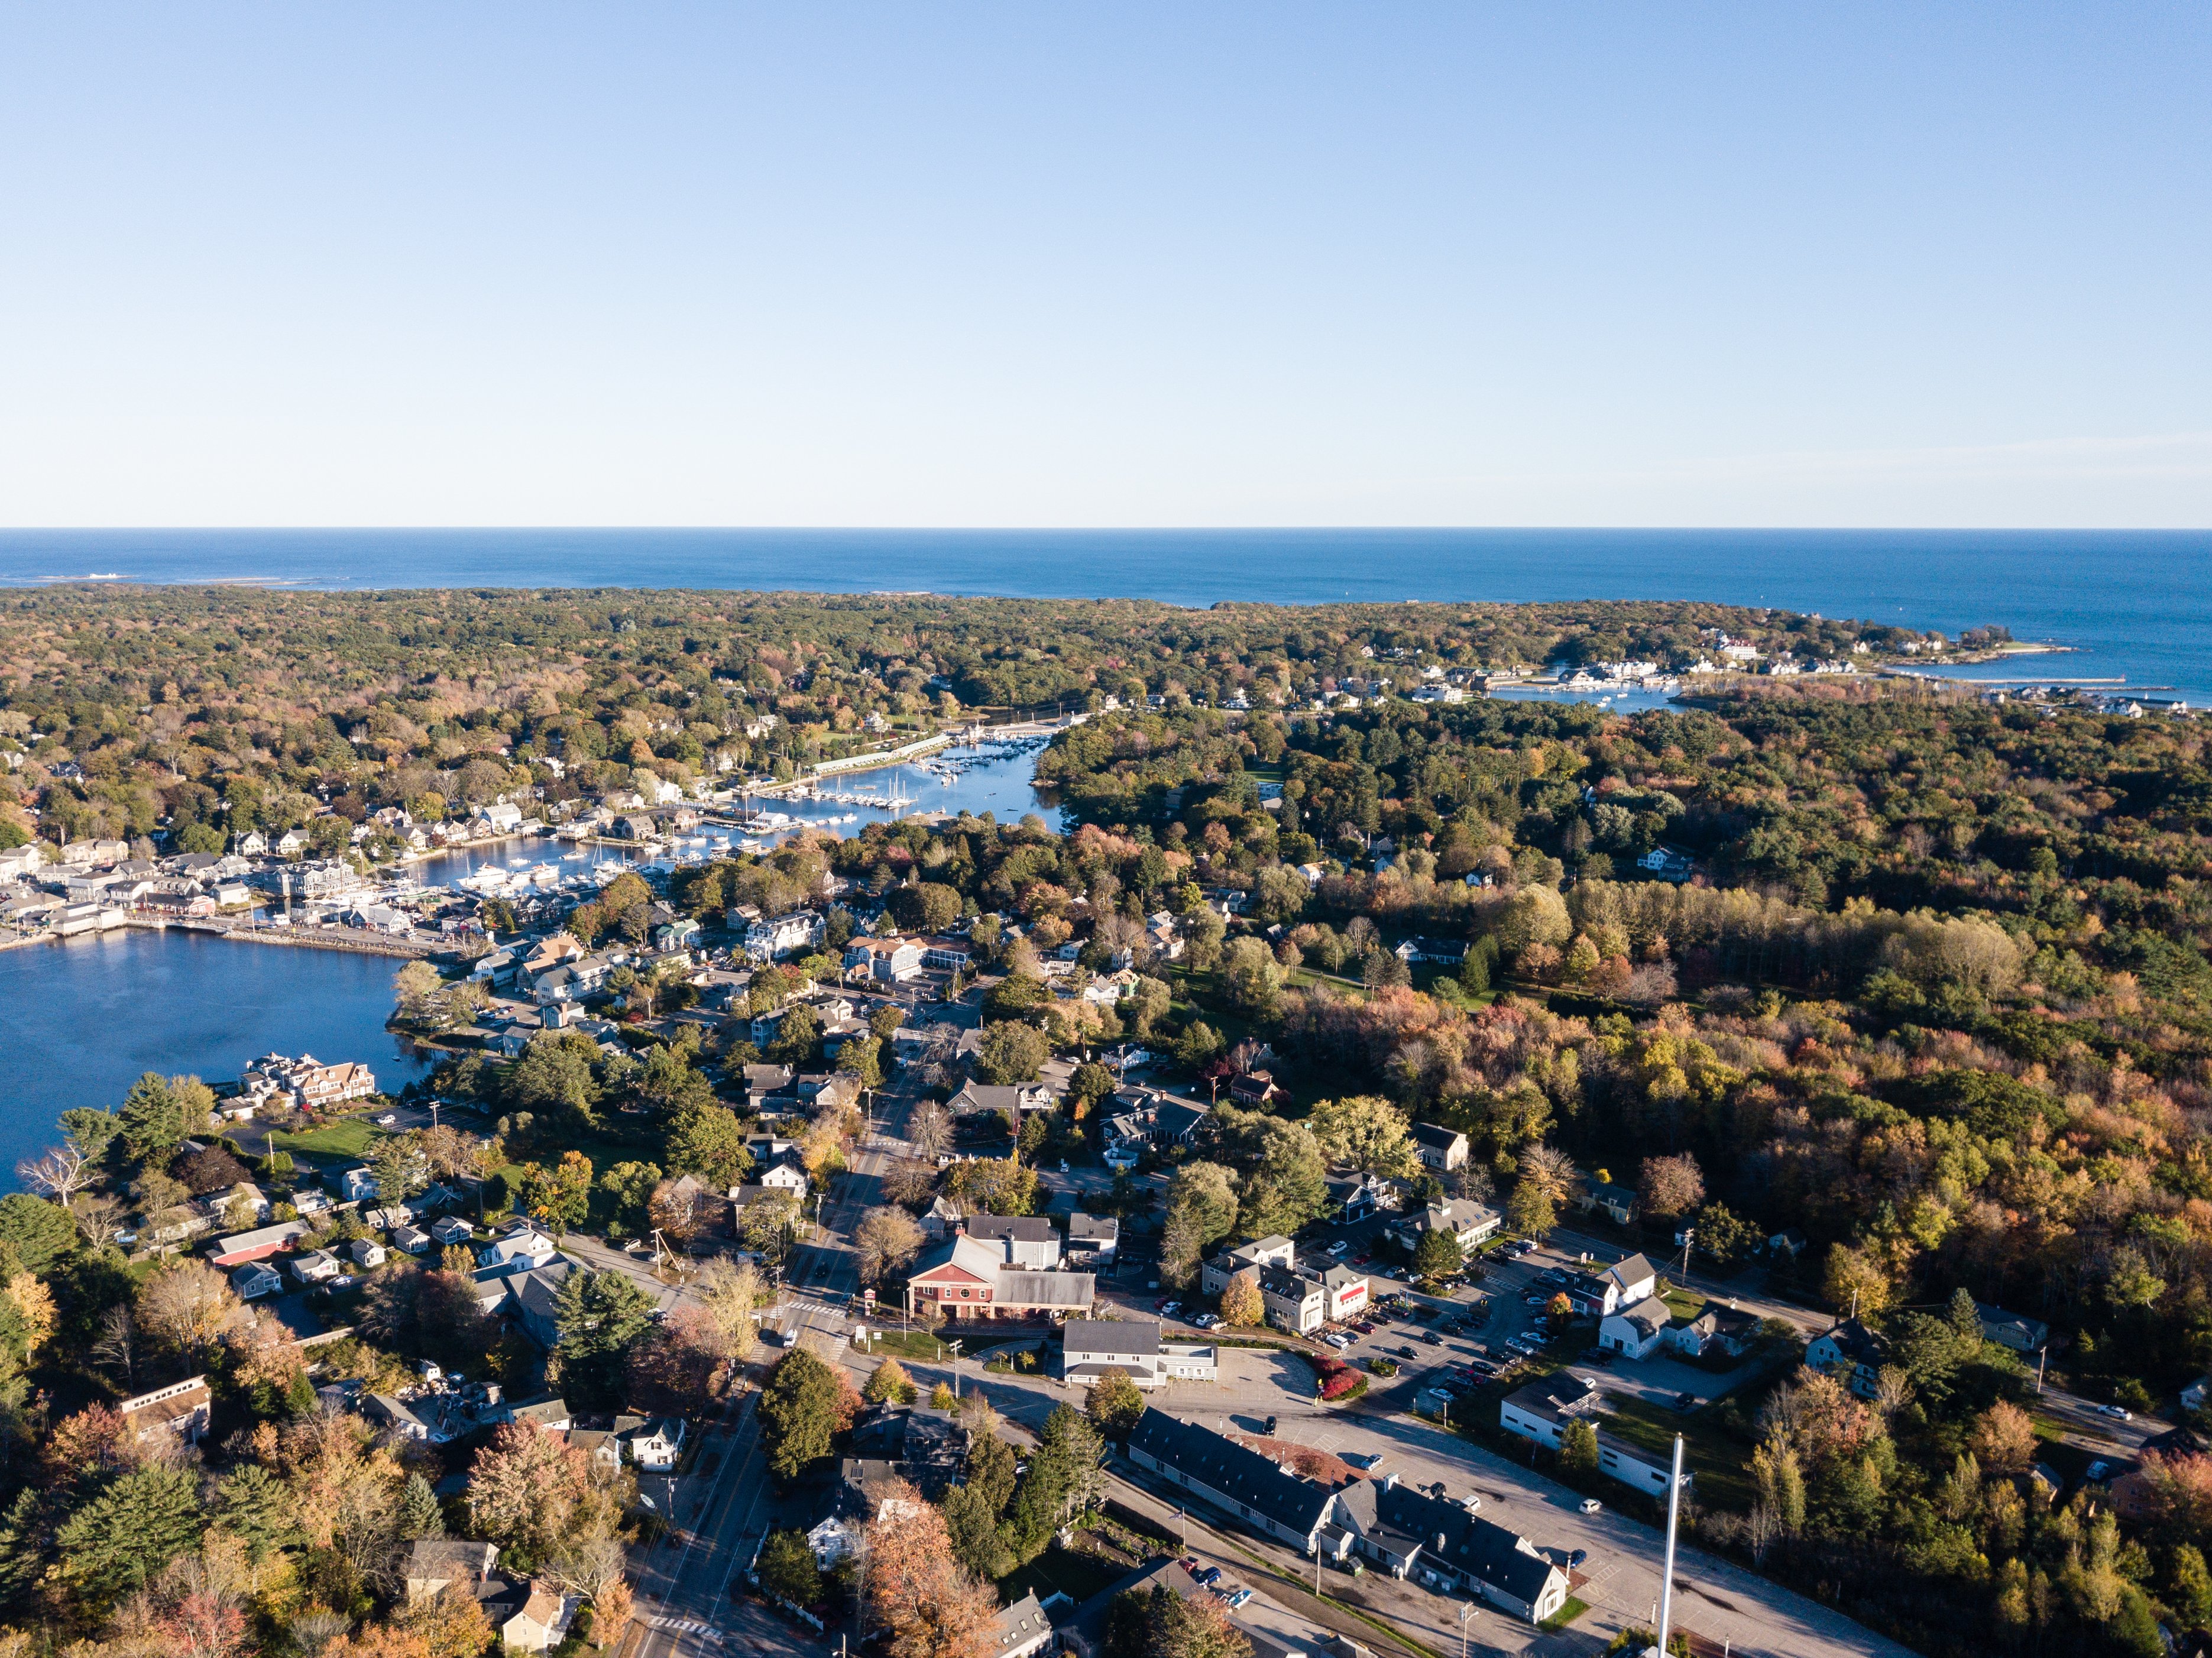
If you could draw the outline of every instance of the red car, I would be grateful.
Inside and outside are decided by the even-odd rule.
[[[1376,1327],[1371,1323],[1365,1321],[1355,1321],[1351,1324],[1350,1327],[1363,1335],[1372,1335],[1375,1332]]]

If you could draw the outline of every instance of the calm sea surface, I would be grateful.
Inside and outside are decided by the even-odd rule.
[[[2173,686],[2193,701],[2212,701],[2212,531],[1023,531],[517,530],[514,531],[0,531],[0,584],[26,585],[99,576],[146,582],[246,581],[324,588],[526,586],[785,589],[846,592],[897,590],[1010,596],[1145,598],[1197,607],[1227,600],[1309,604],[1347,600],[1689,598],[1778,607],[1943,629],[1998,623],[2022,639],[2065,643],[2078,653],[1985,671],[2126,678],[2132,687]]]

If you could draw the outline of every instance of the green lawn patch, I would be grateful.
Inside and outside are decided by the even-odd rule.
[[[1642,1399],[1613,1395],[1612,1414],[1602,1424],[1622,1440],[1651,1452],[1670,1455],[1674,1436],[1679,1432],[1685,1441],[1685,1466],[1693,1473],[1699,1502],[1704,1507],[1747,1511],[1754,1496],[1747,1468],[1751,1446],[1740,1442],[1705,1411],[1680,1412]]]
[[[270,1137],[271,1149],[336,1159],[362,1159],[371,1142],[380,1136],[383,1132],[367,1118],[351,1118],[335,1121],[313,1129],[299,1132],[272,1132]]]
[[[933,1363],[948,1363],[952,1356],[941,1341],[927,1331],[878,1330],[872,1326],[868,1351],[874,1354],[916,1359]]]
[[[1676,1318],[1686,1321],[1695,1319],[1707,1304],[1707,1297],[1692,1291],[1670,1287],[1662,1297],[1663,1301]]]
[[[1566,1627],[1589,1609],[1586,1602],[1570,1595],[1562,1604],[1558,1612],[1541,1622],[1539,1627],[1547,1633],[1556,1632]]]

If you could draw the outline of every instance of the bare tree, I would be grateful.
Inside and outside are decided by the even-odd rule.
[[[137,1356],[137,1329],[129,1307],[119,1305],[112,1308],[101,1317],[100,1332],[89,1350],[91,1357],[97,1363],[112,1367],[120,1373],[125,1389],[135,1390],[135,1370]]]
[[[917,1159],[902,1159],[893,1164],[883,1177],[883,1191],[895,1203],[911,1206],[919,1205],[928,1199],[936,1184],[936,1171],[932,1164]]]
[[[40,1158],[20,1161],[16,1167],[17,1176],[26,1184],[55,1199],[65,1209],[70,1207],[74,1195],[90,1183],[94,1177],[89,1158],[75,1146],[66,1145],[47,1150]]]
[[[952,1125],[951,1117],[942,1106],[932,1102],[924,1102],[915,1107],[909,1120],[908,1139],[916,1156],[933,1163],[949,1149],[952,1142]]]
[[[918,1224],[903,1209],[887,1206],[871,1209],[854,1230],[854,1239],[860,1254],[860,1272],[863,1283],[872,1284],[914,1259],[923,1239]]]
[[[1763,1565],[1766,1555],[1781,1536],[1784,1529],[1780,1519],[1771,1506],[1762,1502],[1754,1504],[1748,1517],[1746,1532],[1746,1540],[1755,1565]]]
[[[243,1309],[224,1274],[198,1260],[181,1260],[168,1266],[144,1281],[137,1295],[137,1315],[143,1331],[182,1353],[189,1362],[197,1362]]]
[[[544,1570],[558,1586],[595,1603],[605,1590],[623,1580],[627,1568],[623,1546],[615,1537],[590,1537],[580,1542],[564,1541],[546,1562]]]
[[[79,1232],[93,1248],[103,1248],[121,1230],[128,1212],[125,1206],[117,1199],[103,1193],[92,1193],[76,1208],[74,1214]]]

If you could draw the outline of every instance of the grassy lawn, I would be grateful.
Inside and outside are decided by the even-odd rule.
[[[1753,1496],[1747,1468],[1749,1447],[1740,1444],[1703,1411],[1681,1413],[1644,1400],[1613,1395],[1612,1413],[1604,1425],[1621,1439],[1649,1451],[1670,1455],[1674,1436],[1680,1432],[1685,1442],[1685,1465],[1693,1473],[1699,1503],[1705,1507],[1747,1511]]]
[[[1677,1318],[1686,1321],[1693,1320],[1701,1313],[1706,1304],[1707,1297],[1692,1291],[1670,1287],[1662,1297],[1664,1303]]]
[[[1565,1628],[1589,1610],[1588,1604],[1577,1598],[1571,1596],[1562,1603],[1559,1610],[1540,1624],[1540,1629],[1547,1633],[1555,1632]]]
[[[384,1132],[366,1117],[353,1117],[303,1132],[275,1132],[270,1136],[271,1149],[331,1158],[359,1160],[366,1156],[369,1144]]]
[[[869,1350],[872,1354],[911,1358],[935,1363],[944,1363],[951,1358],[950,1353],[935,1336],[925,1331],[875,1330],[872,1325]]]

